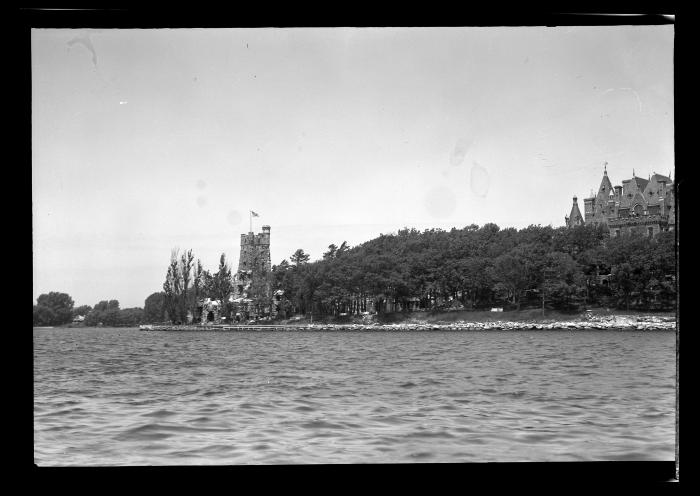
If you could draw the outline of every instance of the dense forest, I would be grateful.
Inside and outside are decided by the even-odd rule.
[[[513,309],[536,306],[568,311],[594,306],[644,310],[674,309],[676,293],[676,266],[675,237],[674,232],[662,232],[655,239],[636,235],[610,238],[603,227],[581,226],[573,229],[532,226],[519,230],[513,228],[501,229],[495,224],[475,225],[448,231],[432,229],[421,232],[415,229],[403,229],[394,234],[383,235],[353,248],[331,245],[321,261],[309,263],[300,249],[287,261],[273,267],[272,276],[274,289],[283,289],[286,299],[285,316],[300,313],[327,315],[349,314],[374,311],[444,310],[450,308],[476,309],[497,306]]]
[[[533,225],[520,230],[513,228],[500,229],[495,223],[481,226],[473,225],[448,231],[436,229],[422,231],[405,228],[394,234],[387,234],[353,247],[331,244],[321,260],[313,261],[301,248],[273,268],[270,274],[257,274],[258,283],[249,296],[257,313],[270,304],[267,283],[272,293],[282,289],[283,295],[277,305],[276,318],[287,318],[297,315],[337,316],[377,313],[482,309],[498,306],[508,310],[537,307],[562,311],[577,311],[587,307],[605,307],[629,310],[673,310],[676,302],[676,255],[675,232],[663,232],[654,238],[637,235],[610,238],[605,227],[583,226],[572,228]],[[222,315],[229,319],[239,309],[227,299],[232,289],[231,270],[222,253],[218,270],[213,274],[203,269],[190,250],[180,254],[174,249],[162,292],[149,295],[144,308],[146,321],[184,322],[188,311],[195,315],[197,298],[207,297],[222,301]]]

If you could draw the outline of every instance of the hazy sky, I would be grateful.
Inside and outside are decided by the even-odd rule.
[[[614,185],[636,173],[644,178],[655,171],[665,174],[674,169],[673,88],[673,26],[619,26],[615,27],[557,27],[110,30],[37,29],[32,31],[32,142],[34,298],[49,291],[68,292],[78,305],[118,298],[122,307],[142,306],[148,294],[161,290],[172,247],[191,248],[207,268],[215,272],[222,251],[237,269],[240,234],[249,231],[249,209],[259,212],[252,229],[270,224],[274,265],[301,247],[317,260],[330,243],[354,245],[404,227],[449,229],[490,222],[520,228],[532,224],[562,226],[575,194],[580,201],[599,185],[604,160]]]

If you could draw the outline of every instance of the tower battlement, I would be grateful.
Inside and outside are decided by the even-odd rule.
[[[269,229],[267,232],[263,232],[258,234],[250,233],[245,234],[241,234],[241,246],[246,245],[270,245],[270,234]]]

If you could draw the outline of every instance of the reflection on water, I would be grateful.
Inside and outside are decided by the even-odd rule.
[[[619,460],[674,460],[675,438],[675,336],[673,332],[633,331],[323,332],[145,332],[134,329],[34,329],[34,452],[37,465],[125,465],[364,463]]]

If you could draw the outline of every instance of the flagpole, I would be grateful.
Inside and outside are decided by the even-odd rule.
[[[252,211],[249,211],[250,228],[249,232],[252,232]]]

